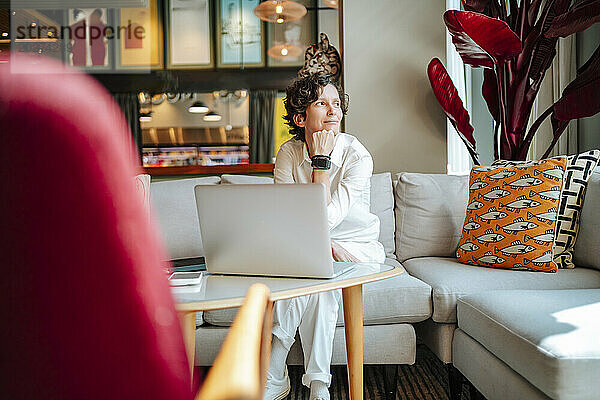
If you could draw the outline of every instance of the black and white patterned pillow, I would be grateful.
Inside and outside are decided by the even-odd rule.
[[[592,150],[576,155],[568,156],[560,199],[554,245],[554,262],[561,268],[574,268],[573,259],[573,251],[579,228],[579,220],[588,183],[593,171],[600,159],[600,150]],[[527,166],[535,165],[540,161],[519,161],[497,160],[491,165],[500,167]]]

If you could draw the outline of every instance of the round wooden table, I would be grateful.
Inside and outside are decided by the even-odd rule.
[[[362,328],[363,324],[362,289],[363,284],[396,276],[404,272],[404,268],[372,263],[352,263],[353,269],[332,279],[312,279],[222,275],[204,273],[203,281],[199,291],[190,294],[191,288],[172,288],[177,303],[176,308],[182,317],[184,337],[191,370],[194,365],[196,312],[237,307],[241,306],[248,288],[255,283],[265,284],[271,291],[271,300],[274,301],[342,288],[344,318],[350,394],[350,399],[358,400],[363,398],[363,351]]]

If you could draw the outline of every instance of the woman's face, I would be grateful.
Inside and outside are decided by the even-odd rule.
[[[318,99],[309,105],[306,110],[306,118],[299,114],[295,116],[297,125],[305,128],[305,138],[311,137],[314,132],[324,130],[333,130],[335,134],[339,133],[340,124],[343,114],[341,107],[341,102],[338,91],[332,84],[329,84],[322,89]]]

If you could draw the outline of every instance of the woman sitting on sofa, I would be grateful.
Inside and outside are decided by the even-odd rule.
[[[286,90],[285,108],[287,113],[284,117],[294,137],[282,145],[277,155],[274,174],[275,183],[322,183],[326,186],[328,218],[331,241],[332,254],[335,261],[350,262],[372,262],[383,263],[385,259],[384,247],[378,242],[379,230],[379,218],[370,212],[370,180],[373,168],[373,162],[371,156],[364,146],[354,137],[339,131],[342,117],[346,114],[348,100],[338,84],[328,75],[308,75],[294,81]],[[328,387],[331,382],[330,367],[334,334],[338,312],[340,296],[339,290],[320,293],[276,302],[274,306],[274,320],[272,350],[265,399],[271,400],[284,398],[289,392],[290,386],[286,364],[287,355],[299,330],[304,356],[305,373],[301,382],[310,389],[310,399],[329,399]]]

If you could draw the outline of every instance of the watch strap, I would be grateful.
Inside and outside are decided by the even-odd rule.
[[[331,168],[331,164],[330,157],[325,155],[316,155],[311,158],[311,160],[313,169],[316,169],[327,170]]]

